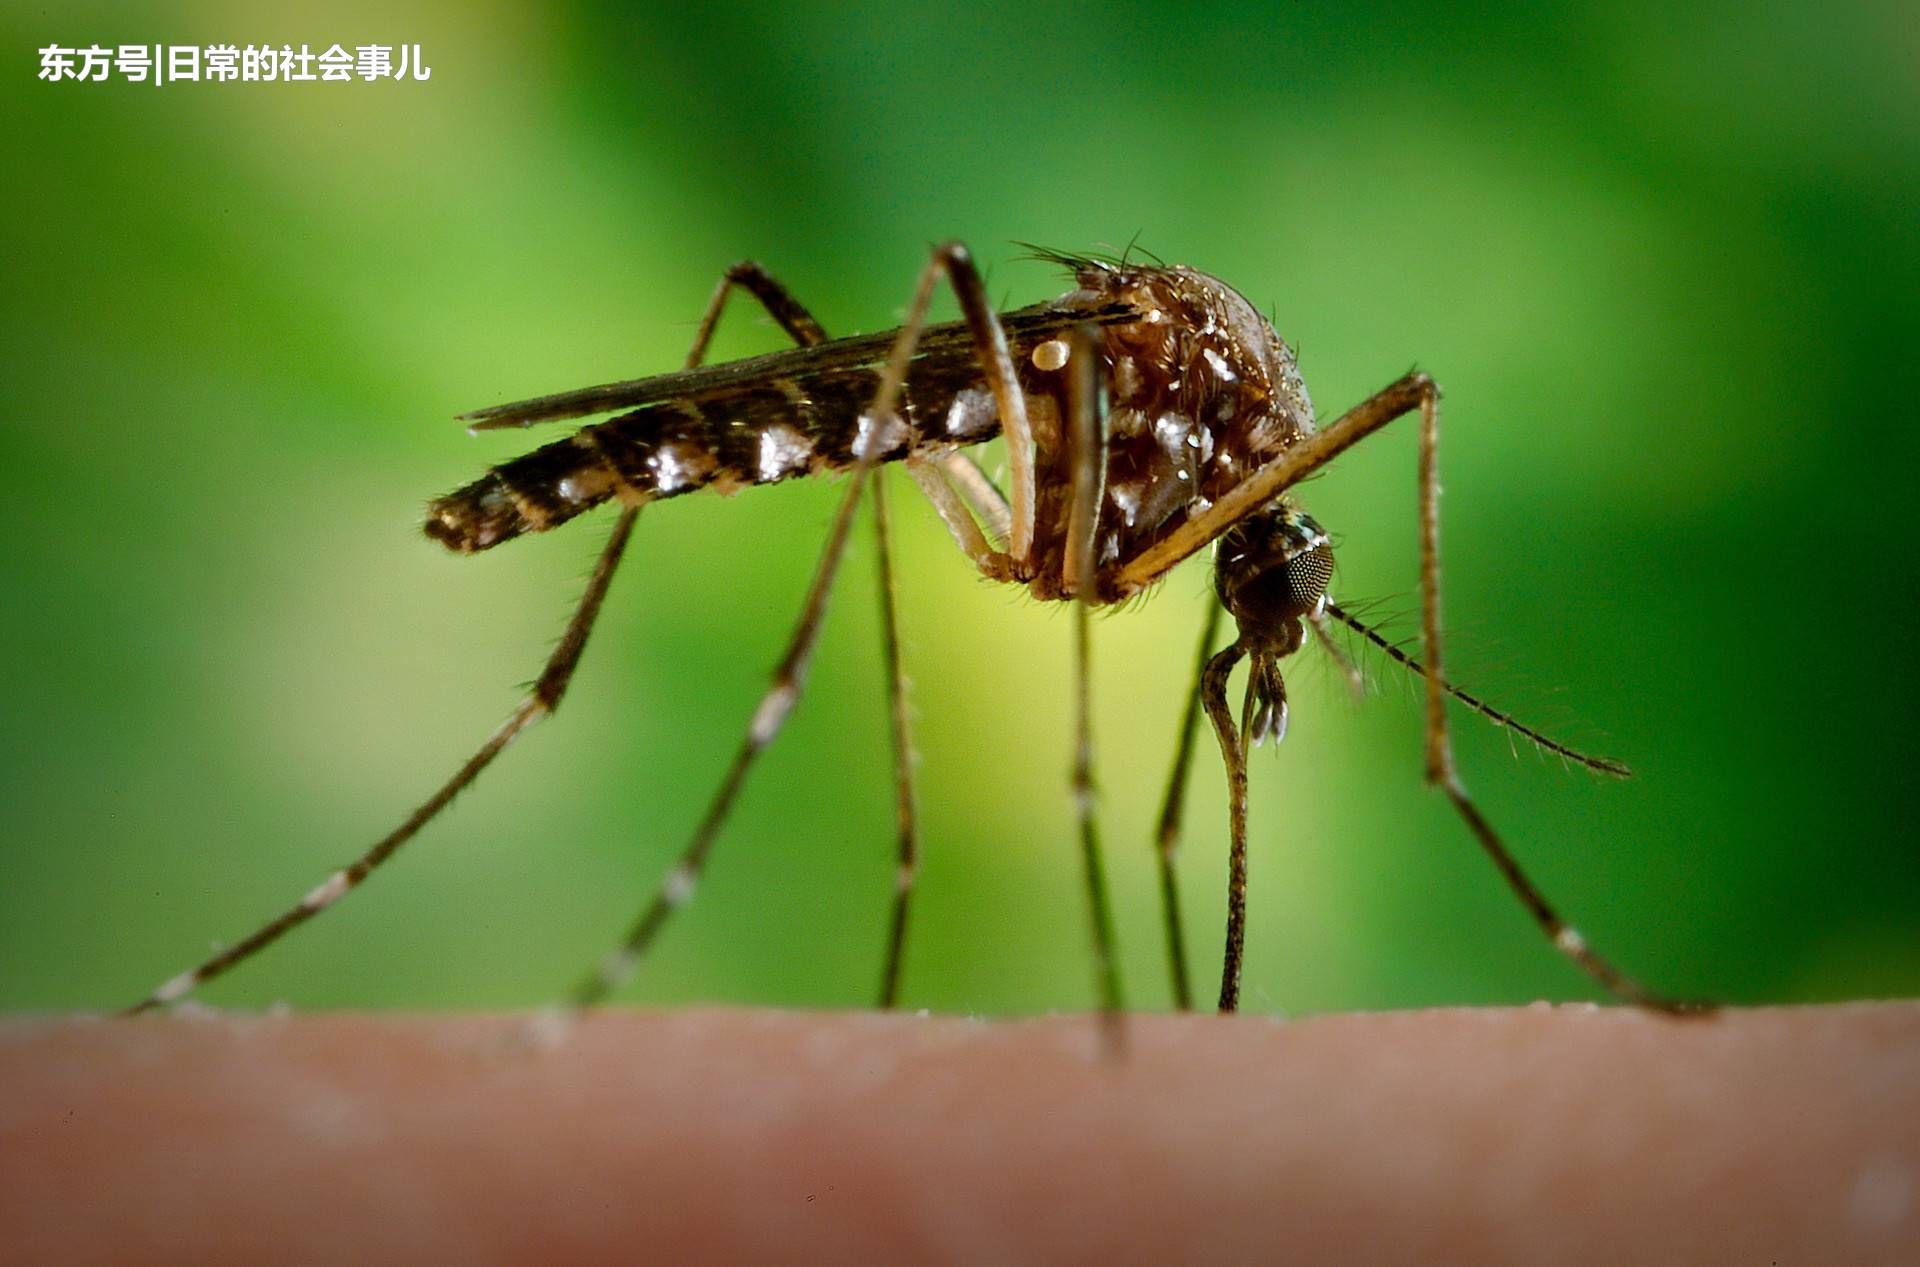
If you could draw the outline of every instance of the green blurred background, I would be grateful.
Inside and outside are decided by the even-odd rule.
[[[1394,6],[885,7],[421,4],[143,5],[6,6],[6,171],[0,672],[0,1005],[37,1009],[119,1005],[284,906],[404,815],[506,714],[557,634],[608,518],[462,560],[418,535],[421,503],[533,441],[463,435],[450,416],[495,401],[672,368],[720,268],[744,254],[766,261],[837,334],[892,325],[931,240],[967,239],[1010,305],[1065,289],[1010,243],[1142,245],[1224,277],[1277,316],[1326,419],[1418,362],[1443,382],[1447,612],[1458,678],[1567,739],[1630,760],[1640,777],[1624,786],[1567,773],[1462,714],[1463,771],[1536,877],[1604,952],[1660,988],[1751,1003],[1920,993],[1920,877],[1913,832],[1916,403],[1905,375],[1920,344],[1920,29],[1909,8],[1449,5],[1417,18]],[[815,560],[837,489],[806,483],[649,512],[569,700],[373,884],[205,995],[232,1006],[523,1006],[549,1001],[622,930],[685,839],[765,680]],[[1588,997],[1421,776],[1418,707],[1405,675],[1376,659],[1364,705],[1312,654],[1295,665],[1292,734],[1255,767],[1248,1008],[1279,1012]],[[993,1012],[1084,1007],[1093,992],[1067,790],[1067,619],[973,578],[927,507],[894,475],[927,849],[904,986],[909,1006]],[[862,529],[801,710],[754,780],[701,888],[625,998],[861,1006],[875,991],[894,865],[870,543]],[[1167,1003],[1149,831],[1209,578],[1200,562],[1096,631],[1104,814],[1130,1000]],[[47,85],[34,79],[40,45],[101,43],[421,43],[434,77],[409,85]],[[1339,594],[1415,608],[1414,431],[1404,423],[1344,458],[1304,499],[1341,538]],[[1192,957],[1210,994],[1225,902],[1222,777],[1203,746],[1183,863]],[[736,306],[721,354],[771,349],[777,332]]]

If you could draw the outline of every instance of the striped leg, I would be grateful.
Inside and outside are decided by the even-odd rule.
[[[919,845],[912,767],[913,757],[911,723],[906,694],[907,683],[901,661],[891,539],[883,475],[876,474],[873,485],[872,506],[878,561],[878,590],[894,772],[899,864],[880,995],[881,1008],[896,1006],[902,970],[909,903],[918,863]],[[799,346],[812,346],[827,340],[823,328],[787,289],[754,261],[740,261],[729,268],[717,287],[695,339],[692,364],[702,359],[716,328],[727,296],[736,285],[748,290]]]
[[[401,824],[355,861],[336,871],[286,912],[215,956],[163,984],[126,1012],[137,1013],[175,1002],[255,954],[340,900],[401,848],[470,784],[527,727],[556,709],[571,680],[639,512],[637,508],[624,508],[594,569],[585,592],[562,637],[530,693],[466,763],[447,782]]]
[[[1115,582],[1121,594],[1133,592],[1365,437],[1403,415],[1417,411],[1420,417],[1419,496],[1420,580],[1422,595],[1422,671],[1426,684],[1426,772],[1429,783],[1440,787],[1507,883],[1554,946],[1611,993],[1627,1002],[1669,1013],[1700,1013],[1702,1005],[1672,1000],[1644,988],[1591,949],[1577,931],[1565,922],[1526,874],[1467,792],[1455,765],[1445,701],[1448,694],[1461,694],[1446,684],[1441,667],[1437,449],[1439,389],[1423,372],[1408,374],[1345,413],[1332,424],[1281,453],[1208,509],[1122,567]],[[1213,658],[1203,676],[1203,698],[1228,768],[1232,841],[1228,941],[1220,1010],[1237,1007],[1239,969],[1244,938],[1246,781],[1245,746],[1225,703],[1226,676],[1243,652],[1237,644]]]
[[[1524,871],[1472,799],[1457,773],[1445,701],[1449,690],[1442,673],[1441,661],[1437,447],[1439,390],[1428,379],[1417,400],[1421,420],[1419,470],[1420,579],[1422,598],[1422,635],[1426,704],[1426,775],[1428,782],[1441,788],[1522,904],[1556,948],[1614,996],[1642,1007],[1675,1014],[1693,1014],[1708,1010],[1702,1005],[1670,999],[1643,987],[1590,948],[1576,929],[1563,920]]]
[[[1011,508],[1004,496],[970,454],[956,451],[943,460],[942,465],[952,485],[984,526],[990,540],[1001,543],[1001,549],[1010,535],[1012,518]]]
[[[1219,603],[1209,596],[1207,619],[1200,638],[1193,683],[1189,690],[1162,805],[1156,836],[1164,922],[1173,997],[1178,1010],[1191,1011],[1192,1005],[1178,893],[1176,864],[1186,789],[1191,774],[1193,750],[1201,708],[1201,685],[1223,611]]]
[[[421,830],[462,791],[527,727],[556,709],[571,680],[639,513],[637,508],[622,509],[578,607],[531,691],[470,759],[448,781],[400,825],[352,863],[334,872],[290,909],[225,950],[163,984],[126,1012],[136,1013],[171,1004],[260,951],[344,897]],[[755,295],[788,333],[800,343],[815,343],[825,339],[816,321],[755,263],[744,261],[729,267],[711,298],[685,363],[690,368],[702,362],[730,290],[737,284]]]
[[[878,551],[878,579],[895,780],[896,821],[898,833],[898,867],[896,889],[878,1006],[889,1010],[898,1004],[910,899],[920,859],[915,800],[911,727],[897,621],[897,597],[890,545],[885,472],[876,472],[873,481],[873,513]]]
[[[1068,442],[1073,474],[1063,582],[1075,599],[1075,741],[1072,778],[1095,955],[1096,982],[1111,1044],[1117,1045],[1122,1032],[1119,1025],[1123,1003],[1112,920],[1097,825],[1097,788],[1093,773],[1090,664],[1090,611],[1096,599],[1096,539],[1108,463],[1105,401],[1094,334],[1089,327],[1074,329],[1069,336]]]
[[[799,346],[813,346],[826,341],[827,337],[822,327],[788,290],[755,261],[741,260],[728,267],[716,287],[700,323],[687,359],[687,369],[695,368],[702,363],[732,290],[737,286],[748,291]]]
[[[1029,551],[1033,519],[1031,434],[1004,332],[964,247],[954,242],[937,247],[926,265],[855,444],[857,459],[795,627],[725,777],[689,842],[621,943],[573,991],[572,1004],[584,1008],[597,1004],[631,977],[672,912],[691,898],[721,830],[758,755],[773,741],[798,701],[858,504],[880,444],[873,442],[895,414],[909,363],[918,344],[935,285],[944,277],[955,292],[972,333],[977,357],[994,389],[1010,451],[1015,457],[1014,540],[1020,542],[1023,514]],[[909,858],[914,844],[903,833],[902,855]],[[904,903],[896,903],[896,918],[904,929]],[[1022,500],[1020,471],[1024,459],[1026,494]],[[897,661],[889,673],[898,680]]]
[[[1218,1010],[1224,1014],[1237,1010],[1245,936],[1247,881],[1247,780],[1246,747],[1243,727],[1236,727],[1226,697],[1226,686],[1234,668],[1247,651],[1238,640],[1208,660],[1201,676],[1201,699],[1215,731],[1226,768],[1229,798],[1230,842],[1227,927]]]

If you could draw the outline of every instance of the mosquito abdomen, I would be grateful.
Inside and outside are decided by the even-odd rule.
[[[586,439],[587,429],[570,438],[552,443],[497,467],[466,486],[430,502],[423,530],[453,551],[475,553],[528,532],[546,531],[610,498],[617,488],[605,458]]]
[[[614,497],[633,505],[714,485],[723,491],[852,468],[862,412],[877,386],[877,373],[861,368],[746,385],[708,398],[649,406],[591,426],[495,468],[474,482],[429,504],[424,531],[453,551],[473,554],[525,533],[549,530]],[[900,408],[906,422],[882,429],[876,460],[898,460],[920,446],[979,442],[997,433],[998,423],[986,391],[928,365],[909,376]],[[934,419],[923,434],[915,419]]]

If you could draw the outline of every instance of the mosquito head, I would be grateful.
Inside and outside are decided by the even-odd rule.
[[[1304,640],[1303,618],[1320,614],[1328,601],[1326,591],[1334,570],[1330,540],[1321,526],[1297,506],[1282,500],[1238,523],[1221,537],[1216,560],[1216,590],[1223,605],[1235,618],[1248,649],[1276,658],[1295,652]]]

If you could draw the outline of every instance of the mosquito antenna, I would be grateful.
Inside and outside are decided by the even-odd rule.
[[[1441,688],[1494,724],[1522,736],[1543,751],[1556,755],[1596,772],[1620,778],[1631,777],[1631,770],[1623,763],[1610,758],[1587,755],[1553,739],[1441,678]],[[1330,600],[1325,607],[1326,613],[1356,631],[1385,654],[1417,676],[1424,676],[1425,668],[1419,661],[1382,634]]]
[[[1356,700],[1364,699],[1366,694],[1366,684],[1364,676],[1357,664],[1336,641],[1324,614],[1309,614],[1308,619],[1321,646],[1347,682]]]

